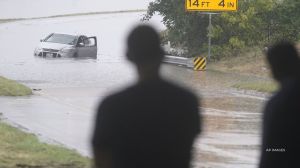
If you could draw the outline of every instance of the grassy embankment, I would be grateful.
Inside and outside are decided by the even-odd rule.
[[[75,151],[69,150],[59,146],[51,145],[40,142],[37,137],[31,134],[25,133],[0,121],[0,167],[3,168],[85,168],[90,167],[90,159],[81,156],[77,153]]]
[[[40,142],[37,137],[31,134],[25,133],[1,121],[1,115],[0,118],[0,168],[82,168],[89,167],[90,159],[80,156],[77,152],[55,145],[51,145]],[[32,94],[31,89],[12,80],[0,77],[0,96],[23,96]]]
[[[231,85],[233,86],[230,87],[247,90],[255,90],[255,91],[271,93],[275,91],[278,87],[276,82],[272,79],[270,71],[268,66],[266,62],[264,54],[260,51],[256,50],[256,51],[251,52],[242,56],[236,57],[228,57],[220,60],[220,61],[212,63],[208,66],[208,70],[219,71],[229,73],[237,74],[241,75],[248,76],[250,80],[245,81],[241,81],[237,80],[237,82]],[[251,77],[255,77],[255,80],[251,80]],[[257,80],[257,78],[261,78],[261,80]]]
[[[0,76],[0,96],[23,96],[30,95],[32,94],[32,90],[29,88],[23,85],[18,83],[13,80],[10,80]]]

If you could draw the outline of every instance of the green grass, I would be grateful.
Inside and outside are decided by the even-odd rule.
[[[271,73],[267,62],[266,62],[264,54],[258,49],[253,48],[253,50],[243,54],[238,57],[228,57],[224,58],[219,61],[215,62],[211,62],[208,66],[208,70],[213,71],[218,71],[229,74],[234,74],[235,77],[232,77],[232,81],[229,86],[232,87],[245,90],[252,90],[261,92],[272,93],[278,89],[277,85],[272,79]]]
[[[91,166],[91,161],[89,158],[83,157],[76,152],[72,150],[66,149],[60,146],[43,143],[40,142],[37,137],[31,134],[25,133],[7,124],[0,121],[0,168],[63,168],[87,168]]]
[[[23,96],[30,95],[32,94],[32,90],[29,88],[21,84],[20,84],[13,80],[10,80],[0,76],[0,96]]]
[[[21,19],[0,19],[0,24],[3,23],[12,22],[20,20]]]
[[[235,84],[231,87],[234,87],[239,89],[250,90],[255,90],[255,91],[271,93],[277,90],[278,86],[276,83],[269,81],[256,81],[252,82],[243,82]]]
[[[248,52],[249,53],[242,53],[238,56],[234,57],[225,57],[218,61],[209,63],[208,68],[209,69],[211,69],[230,73],[234,73],[262,77],[270,77],[270,71],[269,66],[265,58],[265,56],[259,49],[255,48],[253,50]]]

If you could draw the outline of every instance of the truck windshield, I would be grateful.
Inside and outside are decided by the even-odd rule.
[[[48,37],[44,40],[45,42],[58,43],[65,44],[74,45],[76,42],[76,36],[69,35],[63,34],[52,34],[52,35]]]

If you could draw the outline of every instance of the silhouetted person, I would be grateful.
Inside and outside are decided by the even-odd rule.
[[[162,79],[159,74],[160,64],[163,58],[164,53],[160,46],[160,41],[159,36],[153,28],[145,25],[140,25],[133,30],[129,35],[128,39],[127,58],[136,66],[139,78],[137,83],[130,87],[122,91],[109,96],[100,104],[98,111],[93,139],[93,148],[96,167],[127,168],[188,168],[190,163],[193,143],[195,138],[200,131],[199,100],[191,93]]]
[[[280,84],[280,89],[269,101],[266,106],[264,111],[263,128],[263,142],[261,154],[260,168],[300,168],[300,102],[300,63],[297,51],[293,45],[287,42],[282,42],[270,48],[267,52],[267,59],[270,65],[273,76]]]

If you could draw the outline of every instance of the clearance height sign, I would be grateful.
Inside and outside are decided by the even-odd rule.
[[[221,11],[237,11],[238,1],[239,0],[185,0],[185,6],[187,11],[205,11],[209,12],[216,11],[214,12]]]

